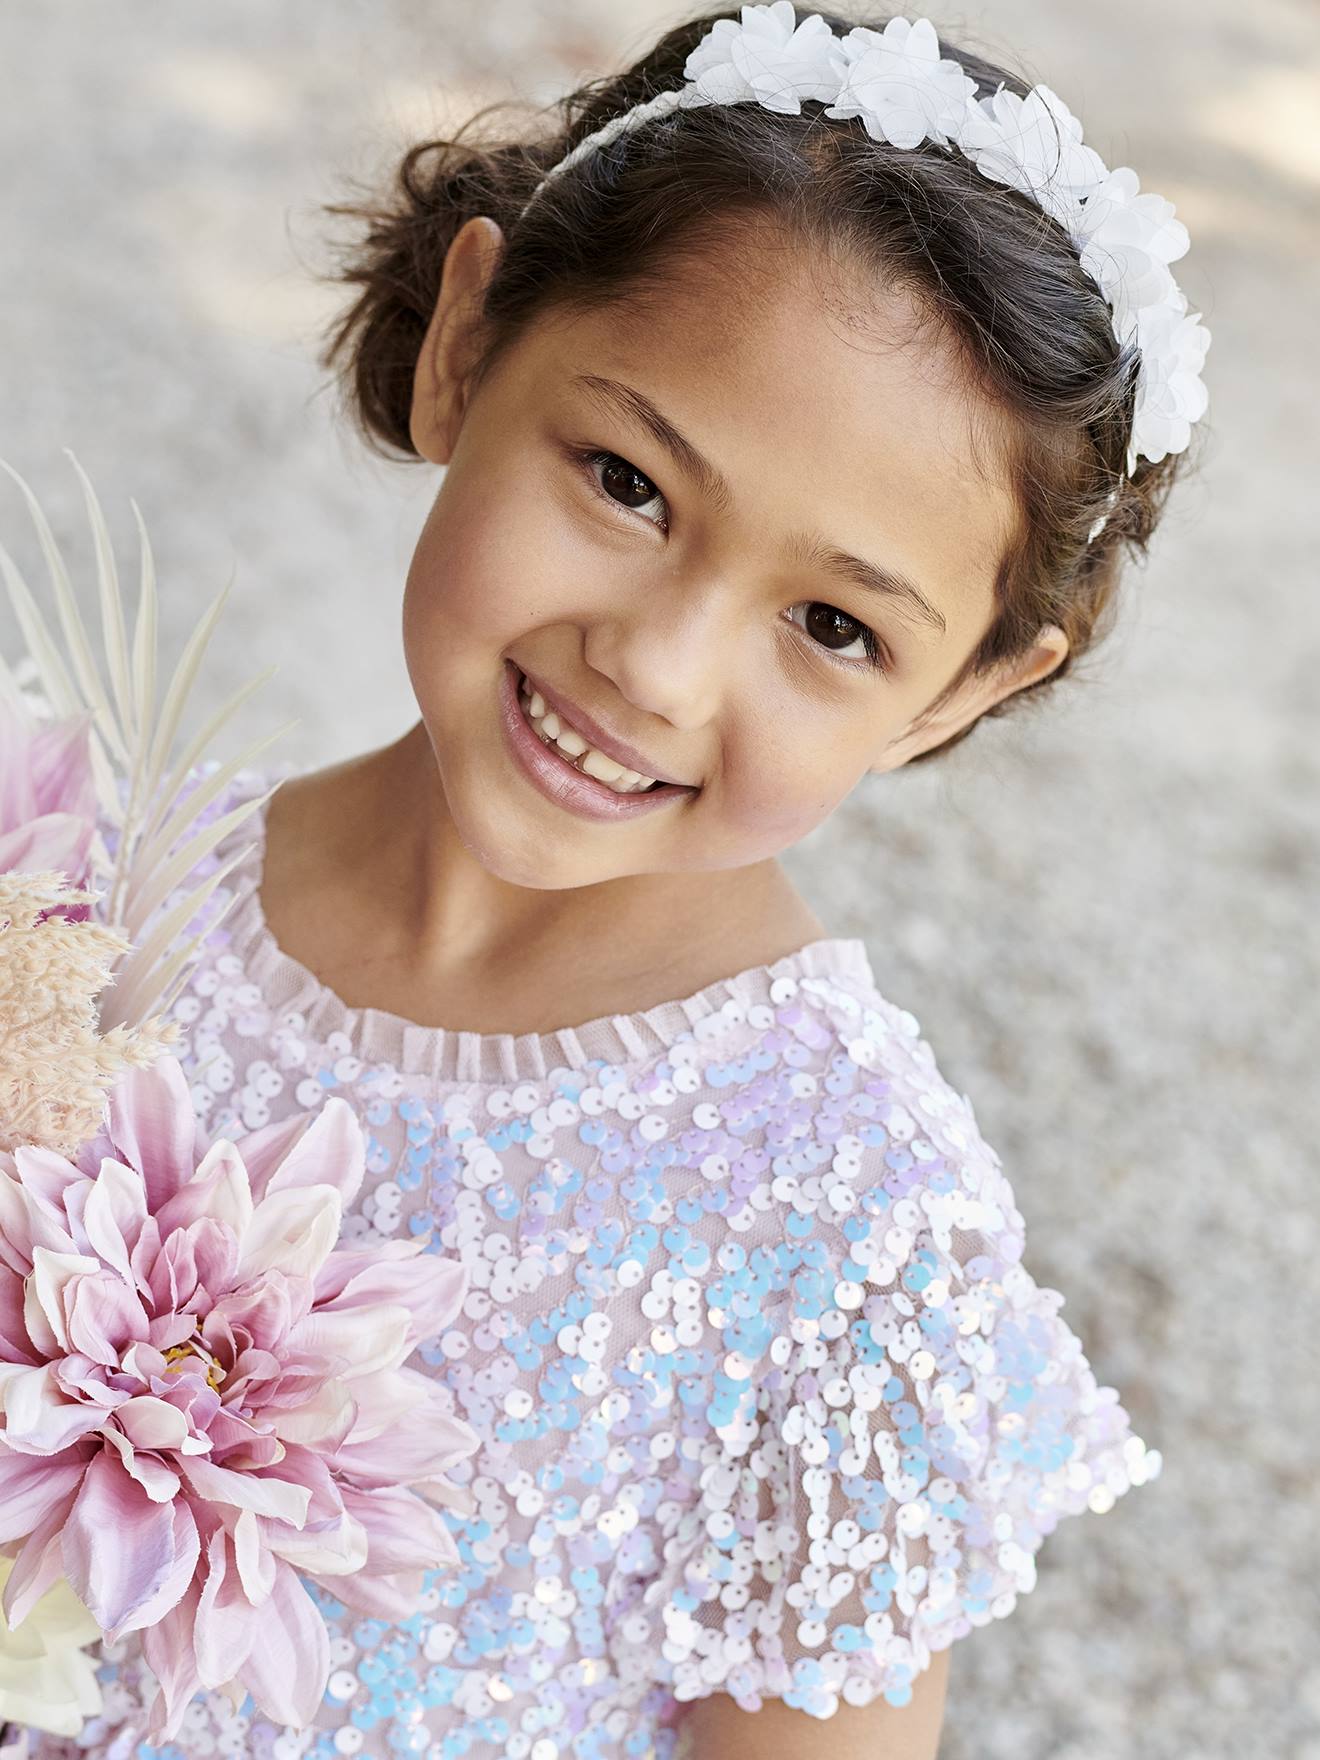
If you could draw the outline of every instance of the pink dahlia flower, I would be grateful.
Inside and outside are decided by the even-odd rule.
[[[196,1121],[181,1066],[170,1056],[125,1075],[109,1096],[102,1131],[71,1161],[48,1149],[22,1147],[0,1158],[0,1545],[15,1558],[0,1604],[12,1630],[62,1571],[108,1638],[140,1629],[144,1657],[159,1682],[147,1733],[168,1740],[198,1688],[244,1688],[272,1720],[306,1726],[320,1704],[329,1674],[328,1631],[300,1573],[360,1610],[389,1618],[411,1613],[426,1570],[457,1562],[457,1548],[436,1504],[470,1508],[469,1495],[443,1474],[477,1447],[476,1433],[449,1411],[440,1385],[403,1361],[458,1314],[468,1277],[461,1263],[429,1253],[421,1238],[339,1250],[340,1217],[364,1178],[364,1138],[351,1107],[333,1096],[310,1123],[306,1115],[199,1152]]]
[[[95,827],[97,805],[89,751],[91,712],[33,727],[21,709],[0,695],[0,872],[55,870],[65,873],[74,888],[84,885]]]

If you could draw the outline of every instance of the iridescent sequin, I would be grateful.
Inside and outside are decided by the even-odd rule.
[[[933,1652],[1010,1611],[1036,1581],[1035,1552],[1064,1514],[1103,1510],[1161,1468],[1059,1314],[1063,1296],[1036,1284],[1022,1263],[1024,1225],[998,1158],[981,1138],[970,1103],[945,1082],[914,1017],[877,994],[860,942],[826,941],[661,1009],[536,1038],[431,1031],[342,1004],[276,947],[259,913],[260,842],[228,879],[240,896],[174,1011],[187,1036],[181,1057],[211,1135],[238,1136],[340,1093],[356,1107],[368,1133],[368,1178],[344,1231],[358,1243],[420,1233],[470,1267],[463,1322],[423,1344],[415,1360],[444,1382],[483,1446],[459,1472],[475,1492],[475,1513],[449,1516],[462,1566],[432,1578],[407,1622],[365,1619],[316,1589],[333,1642],[330,1687],[313,1729],[283,1730],[217,1691],[198,1695],[174,1744],[154,1751],[140,1737],[151,1686],[137,1667],[133,1636],[103,1650],[104,1709],[75,1743],[32,1735],[32,1760],[381,1757],[668,1760],[684,1702],[722,1691],[750,1710],[775,1697],[817,1718],[880,1698],[902,1707]],[[270,785],[243,772],[217,813]]]

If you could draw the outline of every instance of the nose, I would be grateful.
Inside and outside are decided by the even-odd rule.
[[[735,642],[729,628],[729,607],[708,583],[647,583],[640,592],[620,595],[623,602],[591,619],[584,639],[584,657],[593,668],[611,680],[618,693],[640,713],[660,717],[676,729],[692,732],[712,722],[736,668]]]

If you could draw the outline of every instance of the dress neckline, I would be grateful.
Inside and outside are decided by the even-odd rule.
[[[666,1050],[704,1018],[736,1000],[745,1006],[770,1003],[777,979],[830,978],[874,994],[874,979],[864,941],[850,937],[819,937],[771,963],[753,966],[715,980],[687,996],[662,1001],[643,1010],[602,1016],[538,1033],[476,1032],[460,1028],[426,1026],[384,1009],[351,1006],[278,944],[265,918],[259,891],[264,872],[267,806],[275,788],[298,772],[286,759],[272,778],[242,771],[234,780],[235,795],[245,797],[267,788],[266,798],[214,851],[217,861],[242,849],[227,878],[236,898],[219,931],[272,1011],[301,1015],[307,1035],[322,1043],[334,1035],[340,1053],[434,1083],[537,1080],[560,1068],[580,1069],[596,1058],[612,1066],[632,1063]]]

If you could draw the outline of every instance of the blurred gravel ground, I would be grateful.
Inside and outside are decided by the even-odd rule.
[[[1061,1291],[1102,1383],[1117,1385],[1165,1473],[1104,1516],[1066,1521],[1042,1549],[1040,1583],[1009,1618],[959,1644],[941,1760],[1320,1760],[1317,1517],[1317,934],[1320,615],[1316,310],[1320,310],[1320,17],[1312,1],[1114,0],[1103,9],[996,0],[934,20],[1009,55],[1064,96],[1105,158],[1174,201],[1194,243],[1175,273],[1209,326],[1213,437],[1202,478],[1182,486],[1108,650],[1046,713],[987,727],[938,770],[873,780],[788,859],[834,932],[864,935],[885,993],[914,1012],[1008,1168],[1028,1224],[1028,1267]],[[325,257],[315,204],[390,163],[404,139],[511,91],[538,103],[635,53],[683,8],[573,0],[466,7],[449,0],[199,7],[13,0],[0,10],[0,454],[29,479],[85,584],[91,555],[68,444],[100,491],[130,581],[137,565],[129,495],[142,506],[166,594],[163,637],[169,654],[231,571],[236,577],[194,726],[267,659],[281,668],[245,713],[244,736],[302,717],[279,749],[313,768],[397,736],[413,719],[397,628],[402,577],[431,492],[431,476],[370,461],[339,428],[310,357],[332,297],[307,272]],[[0,535],[35,582],[39,556],[16,487],[0,481]]]

